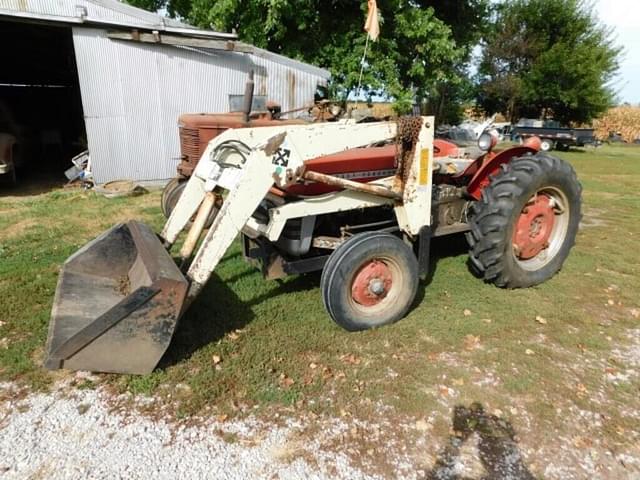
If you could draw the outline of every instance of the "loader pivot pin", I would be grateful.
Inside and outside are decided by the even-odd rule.
[[[524,207],[516,223],[513,238],[513,247],[517,258],[521,260],[527,260],[532,258],[548,247],[550,237],[553,230],[555,220],[555,216],[552,199],[548,196],[544,194],[536,194]]]
[[[365,306],[374,306],[384,299],[391,288],[392,284],[392,275],[390,270],[385,263],[379,260],[372,260],[364,265],[356,274],[353,280],[351,289],[353,300],[359,304]]]

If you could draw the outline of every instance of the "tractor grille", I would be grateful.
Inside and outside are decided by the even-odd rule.
[[[194,166],[199,159],[201,153],[200,150],[200,141],[199,130],[196,128],[180,127],[179,131],[180,139],[181,154],[186,161]]]

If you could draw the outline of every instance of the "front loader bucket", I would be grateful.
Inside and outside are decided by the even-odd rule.
[[[153,231],[142,223],[132,221],[117,225],[83,247],[68,259],[60,272],[47,339],[45,367],[49,369],[67,368],[65,369],[139,374],[150,373],[166,351],[176,327],[186,295],[188,283]]]

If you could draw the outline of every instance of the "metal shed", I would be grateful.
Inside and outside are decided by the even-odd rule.
[[[242,94],[248,72],[254,69],[256,76],[256,92],[281,104],[284,112],[312,103],[317,85],[325,85],[330,72],[239,42],[235,35],[203,30],[111,0],[1,0],[0,5],[0,30],[10,23],[32,29],[64,29],[71,36],[70,68],[75,67],[86,139],[91,154],[94,176],[98,183],[124,178],[146,181],[164,180],[174,176],[180,153],[176,120],[184,112],[228,112],[230,94]],[[0,72],[0,86],[18,86],[22,77],[16,73],[5,78]]]

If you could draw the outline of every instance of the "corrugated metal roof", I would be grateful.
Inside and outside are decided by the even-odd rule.
[[[202,37],[226,39],[236,39],[238,35],[199,29],[182,22],[140,9],[116,0],[0,0],[0,17],[16,17],[28,19],[36,19],[62,23],[81,24],[94,27],[103,26],[108,28],[121,27],[154,30],[194,37]],[[330,73],[326,70],[253,46],[253,55],[292,68],[302,70],[309,74],[329,78]]]
[[[154,30],[192,35],[223,38],[236,38],[236,34],[231,34],[197,29],[187,24],[125,4],[117,0],[0,0],[0,16],[16,17],[28,19],[36,19],[63,23],[116,26]]]

